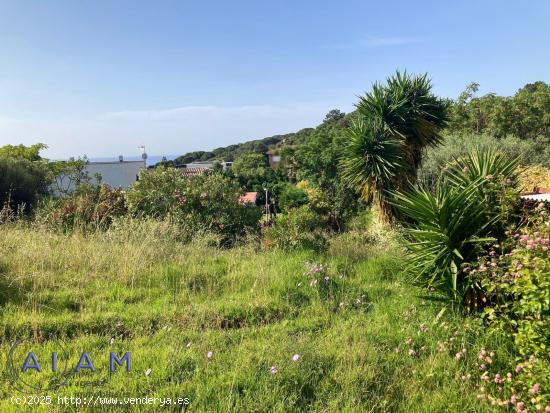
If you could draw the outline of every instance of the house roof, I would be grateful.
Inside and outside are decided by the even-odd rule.
[[[257,192],[247,192],[246,194],[241,196],[239,199],[240,202],[245,204],[247,203],[251,203],[255,204],[257,199]]]
[[[539,201],[550,202],[550,193],[540,193],[536,194],[526,194],[521,196],[522,199],[537,201]]]
[[[534,191],[534,192],[521,195],[522,200],[523,199],[537,201],[550,202],[550,188],[546,188],[536,187]]]

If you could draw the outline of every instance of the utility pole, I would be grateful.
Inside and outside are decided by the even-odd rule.
[[[266,187],[264,187],[265,195],[265,207],[266,219],[268,222],[269,218],[269,213],[268,196],[268,188]]]

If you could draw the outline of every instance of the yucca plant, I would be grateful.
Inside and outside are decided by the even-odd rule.
[[[382,129],[360,118],[353,121],[346,131],[348,142],[343,151],[341,164],[342,168],[342,176],[346,183],[357,191],[365,201],[374,200],[379,205],[383,215],[389,219],[392,215],[391,206],[388,202],[389,191],[396,189],[396,178],[403,163],[403,155],[401,141],[385,134]]]
[[[476,191],[477,202],[484,205],[486,219],[494,221],[492,229],[493,235],[499,238],[503,237],[507,226],[514,223],[515,219],[519,216],[519,207],[518,158],[511,159],[503,154],[489,148],[476,148],[467,155],[454,160],[443,174],[441,179],[445,180],[451,185],[458,188],[465,188],[473,182],[481,182]]]
[[[421,163],[423,151],[426,147],[436,145],[441,141],[440,131],[447,121],[447,104],[432,94],[430,82],[426,75],[411,76],[406,73],[397,72],[395,76],[389,77],[385,85],[374,84],[371,91],[361,98],[356,106],[359,120],[351,125],[348,135],[348,143],[342,155],[342,168],[345,181],[354,189],[359,191],[366,200],[377,199],[387,221],[391,221],[394,214],[391,206],[387,203],[388,191],[404,190],[416,181],[417,170]]]
[[[463,263],[475,261],[478,255],[482,252],[480,243],[501,239],[508,225],[514,224],[515,212],[519,205],[518,198],[516,166],[517,160],[508,158],[490,149],[475,149],[463,158],[455,159],[438,181],[434,191],[419,187],[403,193],[395,192],[393,203],[405,218],[405,234],[409,241],[408,247],[410,254],[410,271],[427,286],[438,286],[450,294],[456,299],[462,298],[466,306],[477,307],[483,304],[484,293],[477,281],[468,278],[468,274],[460,272],[460,268]]]
[[[394,193],[393,204],[409,221],[404,230],[405,236],[408,240],[409,258],[408,270],[416,280],[428,287],[434,287],[444,291],[456,301],[468,294],[468,289],[476,289],[476,286],[471,284],[465,274],[460,271],[461,264],[475,259],[480,251],[480,244],[494,240],[490,235],[493,220],[487,220],[484,206],[478,203],[477,190],[483,184],[483,179],[470,183],[466,188],[458,188],[442,180],[434,193],[422,187],[416,187],[404,193]]]
[[[421,164],[422,156],[422,150],[427,147],[436,145],[442,142],[441,130],[448,120],[448,104],[443,100],[433,95],[431,82],[426,74],[413,76],[397,71],[395,75],[387,78],[386,85],[375,84],[371,92],[362,97],[357,105],[358,111],[362,116],[380,123],[385,131],[390,135],[401,139],[404,145],[408,163],[408,171],[416,177],[416,171]]]

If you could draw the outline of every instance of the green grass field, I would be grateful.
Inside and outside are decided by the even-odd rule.
[[[202,240],[186,245],[171,241],[160,226],[140,229],[116,230],[87,236],[54,234],[40,229],[15,225],[0,228],[0,316],[2,381],[0,411],[183,411],[176,407],[144,406],[63,406],[56,403],[57,396],[102,397],[188,397],[188,412],[485,412],[495,408],[478,400],[479,371],[476,364],[477,352],[482,345],[495,351],[495,365],[508,359],[507,339],[487,335],[477,321],[444,309],[437,296],[412,286],[402,275],[402,252],[392,241],[350,234],[333,239],[327,253],[263,251],[251,244],[228,250],[215,249]],[[59,352],[59,365],[75,366],[82,351],[88,351],[97,369],[95,373],[84,371],[70,377],[62,388],[44,389],[57,376],[49,372],[51,351]],[[24,340],[11,357],[21,363],[32,348],[45,371],[21,373],[16,381],[7,366],[9,349],[17,336]],[[107,372],[110,351],[120,354],[131,351],[132,371]],[[54,404],[20,407],[9,400],[15,395],[51,395]],[[307,271],[321,263],[326,268],[314,274]],[[454,355],[466,348],[463,358]]]

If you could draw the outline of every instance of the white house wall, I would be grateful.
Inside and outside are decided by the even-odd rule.
[[[142,169],[146,168],[145,161],[126,161],[122,162],[96,162],[85,164],[85,172],[87,172],[91,182],[96,184],[96,174],[100,173],[102,180],[100,181],[114,188],[119,188],[126,189],[132,185],[137,179],[138,174]],[[74,185],[65,174],[56,178],[57,185],[52,185],[52,191],[57,197],[66,191],[71,191],[75,189]]]
[[[114,188],[121,188],[125,189],[132,185],[136,180],[141,169],[145,168],[145,161],[129,161],[125,162],[97,162],[86,164],[86,170],[93,183],[95,180],[95,176],[98,172],[101,176],[102,182]]]

